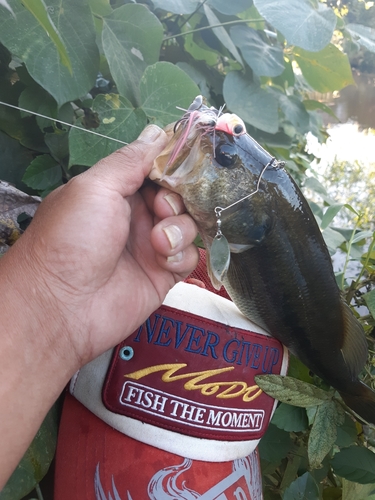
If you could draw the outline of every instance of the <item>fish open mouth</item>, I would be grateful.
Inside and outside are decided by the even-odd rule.
[[[199,95],[194,100],[187,110],[180,108],[185,112],[181,119],[175,123],[168,126],[165,130],[170,139],[170,141],[165,150],[159,156],[150,173],[150,179],[158,182],[166,181],[169,185],[175,181],[166,177],[172,175],[183,161],[183,150],[190,151],[192,145],[198,137],[211,133],[215,136],[216,131],[222,131],[234,136],[239,136],[247,133],[244,122],[235,114],[223,113],[224,105],[218,109],[212,107],[208,107],[204,102],[203,97]],[[213,155],[215,158],[215,149],[213,146]],[[179,158],[178,165],[175,164]]]

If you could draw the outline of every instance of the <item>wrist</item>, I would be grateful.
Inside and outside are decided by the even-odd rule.
[[[24,235],[20,241],[0,260],[0,291],[2,298],[0,305],[3,329],[2,336],[8,337],[9,345],[18,351],[18,356],[30,370],[38,361],[43,365],[53,365],[56,379],[61,378],[60,385],[64,386],[67,381],[78,367],[78,361],[70,344],[64,323],[64,316],[60,313],[56,298],[51,292],[47,282],[43,275],[43,270],[35,264],[30,257],[30,246],[22,244],[22,239],[28,237]]]
[[[2,318],[0,330],[0,351],[2,372],[8,387],[2,386],[8,392],[16,391],[19,398],[26,387],[29,395],[27,399],[28,403],[40,407],[44,414],[57,398],[76,369],[78,364],[65,332],[63,316],[59,312],[52,295],[44,282],[41,270],[36,269],[26,252],[31,247],[23,244],[23,238],[28,238],[25,234],[18,243],[7,252],[0,260],[0,292],[2,299],[0,303],[0,317]]]
[[[0,315],[1,319],[0,334],[0,434],[2,438],[2,445],[0,451],[0,490],[28,447],[39,428],[46,414],[62,391],[77,367],[77,364],[68,345],[61,320],[47,290],[41,289],[40,280],[36,279],[33,270],[28,268],[29,262],[22,253],[21,245],[15,245],[0,261]]]

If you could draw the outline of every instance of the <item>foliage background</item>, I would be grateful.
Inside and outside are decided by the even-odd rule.
[[[65,125],[0,105],[0,178],[30,194],[44,196],[119,147],[120,143],[90,134],[90,130],[127,143],[134,140],[149,122],[163,126],[181,117],[178,107],[187,108],[197,94],[203,94],[210,104],[218,108],[226,102],[226,109],[241,116],[247,124],[248,132],[278,159],[285,160],[287,167],[308,196],[331,253],[339,250],[345,254],[344,272],[336,277],[343,293],[362,323],[369,340],[370,358],[362,377],[374,387],[375,264],[374,223],[370,211],[333,200],[310,165],[314,155],[306,153],[306,133],[310,132],[323,142],[327,135],[322,124],[322,113],[334,114],[330,108],[314,96],[339,90],[354,83],[351,70],[373,72],[375,65],[375,3],[356,0],[165,0],[140,1],[112,0],[33,0],[0,0],[0,101],[61,120]],[[281,403],[260,446],[265,499],[375,499],[375,433],[344,411],[336,395],[297,360],[292,358],[289,374],[297,381],[283,387],[293,399],[293,406]],[[36,486],[48,469],[54,449],[57,421],[56,412],[48,417],[36,440],[13,477],[0,495],[0,500],[21,498]],[[336,214],[346,209],[346,227],[334,226]],[[261,382],[280,396],[279,381],[269,379]],[[356,263],[354,279],[347,280],[345,271],[351,260]],[[37,487],[37,496],[42,497],[41,488]]]

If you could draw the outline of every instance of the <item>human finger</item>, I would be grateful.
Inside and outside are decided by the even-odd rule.
[[[154,211],[155,215],[161,219],[163,219],[167,217],[179,215],[187,211],[180,195],[171,191],[166,188],[161,188],[157,193],[154,200]]]
[[[199,258],[199,253],[197,247],[192,243],[181,251],[174,255],[167,257],[160,254],[156,254],[156,259],[160,267],[178,276],[178,280],[184,279],[190,274],[191,274],[198,264]]]
[[[174,257],[176,259],[180,258],[179,254],[193,242],[197,234],[197,228],[195,223],[191,217],[187,214],[183,214],[178,216],[167,217],[154,226],[151,233],[151,243],[155,251],[166,258],[170,258]]]
[[[143,130],[137,140],[113,153],[100,161],[90,169],[82,174],[82,178],[89,179],[104,185],[118,192],[124,197],[134,194],[141,186],[151,169],[154,160],[163,149],[168,141],[167,137],[164,131],[155,125],[150,125]]]

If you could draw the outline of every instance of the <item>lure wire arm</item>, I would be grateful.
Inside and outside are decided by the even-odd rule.
[[[228,212],[225,215],[231,215],[229,214],[234,213],[237,208],[236,205],[253,196],[259,191],[261,181],[264,174],[267,168],[275,166],[281,166],[285,165],[285,162],[278,162],[274,156],[263,168],[258,178],[256,188],[254,191],[233,203],[226,207],[222,207],[218,206],[214,208],[216,218],[217,230],[215,237],[216,239],[220,239],[223,234],[221,230],[221,223],[222,225],[221,216],[224,211]]]

